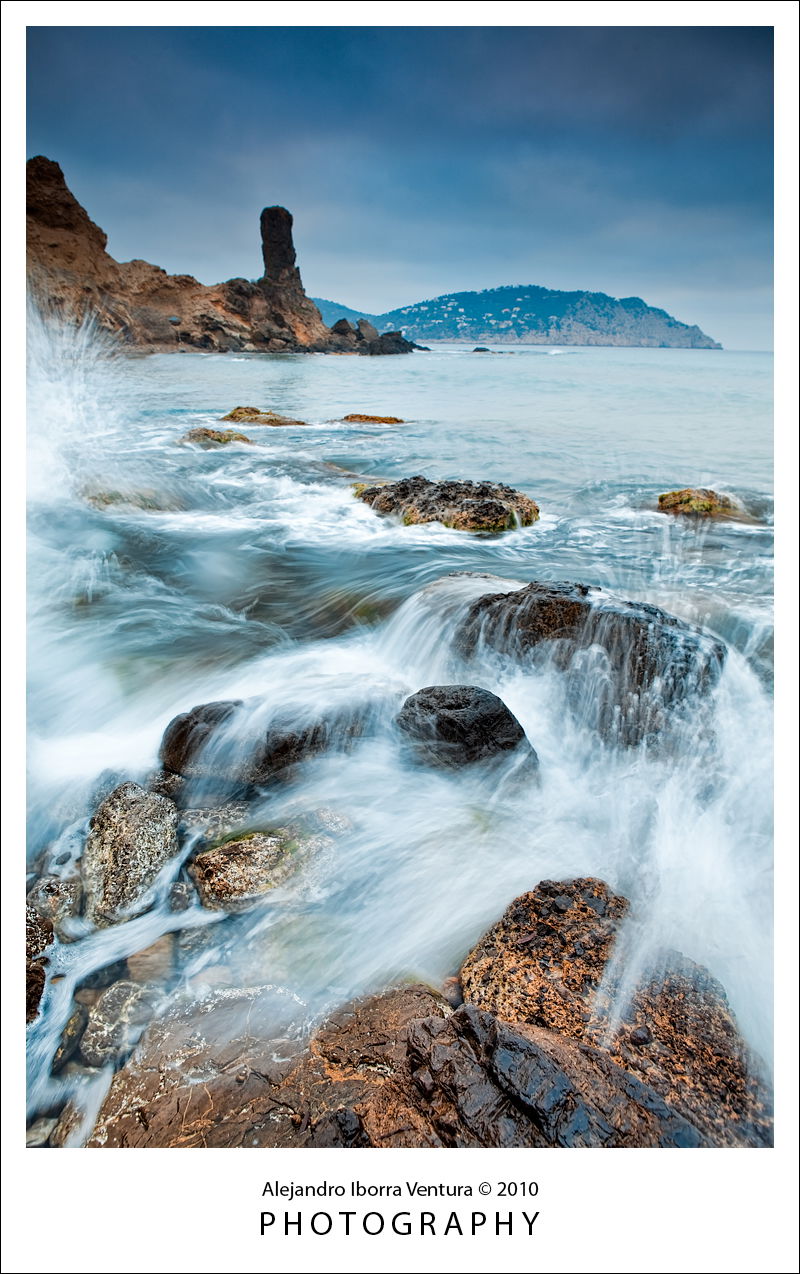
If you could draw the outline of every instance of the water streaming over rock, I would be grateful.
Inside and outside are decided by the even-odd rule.
[[[357,360],[309,356],[182,355],[122,358],[86,326],[77,332],[30,316],[29,816],[31,876],[74,882],[93,810],[120,782],[149,783],[166,725],[198,704],[234,703],[179,790],[180,848],[149,884],[147,912],[98,930],[79,915],[61,920],[40,1015],[29,1028],[31,1114],[55,1110],[71,1092],[90,1113],[99,1105],[110,1071],[51,1063],[79,989],[105,982],[102,971],[175,934],[150,1012],[213,987],[272,986],[268,1029],[276,1038],[305,1035],[325,1010],[357,993],[411,977],[441,983],[513,898],[547,877],[599,876],[633,903],[614,972],[620,1013],[626,989],[666,946],[706,966],[723,982],[747,1040],[766,1058],[771,1054],[771,808],[769,371],[766,356],[694,351],[571,349],[558,360],[535,348],[484,361],[454,347],[406,358]],[[474,641],[462,640],[481,597],[513,594],[530,582],[586,584],[602,609],[620,601],[655,606],[703,630],[697,640],[715,675],[684,665],[678,704],[666,661],[651,692],[668,719],[669,731],[638,730],[623,740],[596,706],[615,679],[602,620],[566,659],[537,645],[534,656],[482,629]],[[175,905],[174,886],[212,813],[240,802],[234,825],[251,830],[290,826],[311,811],[327,810],[337,829],[256,907],[238,914]],[[418,764],[393,721],[405,698],[423,686],[477,684],[500,697],[522,725],[540,760],[537,774],[520,777],[513,753],[502,766],[442,770]],[[474,536],[436,525],[402,526],[354,500],[350,483],[419,473],[507,482],[537,500],[541,520],[501,536]],[[658,492],[690,483],[732,490],[754,521],[697,524],[656,512]],[[298,428],[242,427],[252,441],[207,451],[178,442],[190,427],[212,426],[238,403],[253,403],[307,422]],[[275,777],[264,763],[263,739],[318,730],[323,733]],[[396,414],[402,424],[346,423],[349,412]]]

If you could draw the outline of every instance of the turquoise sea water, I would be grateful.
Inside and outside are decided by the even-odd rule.
[[[112,357],[94,340],[33,324],[30,379],[30,858],[59,849],[67,873],[78,856],[95,785],[103,772],[141,780],[154,767],[161,733],[172,716],[200,702],[233,697],[255,698],[265,715],[372,697],[388,706],[382,727],[351,754],[320,759],[290,787],[267,795],[270,816],[324,803],[343,810],[355,827],[331,859],[315,864],[256,912],[211,926],[205,947],[187,956],[173,995],[195,994],[204,968],[226,968],[237,985],[269,980],[292,998],[300,1030],[333,1003],[403,976],[441,981],[513,898],[545,877],[600,875],[634,902],[633,962],[667,945],[708,966],[725,985],[748,1039],[770,1057],[771,917],[772,364],[769,354],[671,350],[518,348],[486,356],[448,345],[406,357],[203,355]],[[444,576],[467,570],[514,580],[576,580],[654,604],[716,632],[731,648],[723,678],[676,753],[660,757],[603,746],[565,712],[556,673],[485,662],[479,681],[507,701],[541,755],[542,786],[501,799],[467,777],[422,773],[402,760],[390,726],[401,698],[424,685],[467,678],[450,648]],[[417,475],[506,481],[540,504],[539,522],[497,538],[467,535],[436,525],[401,527],[354,500],[350,484],[359,478]],[[162,904],[146,916],[98,935],[82,933],[56,953],[67,990],[86,971],[143,947],[179,922]],[[240,427],[255,442],[207,452],[176,444],[188,428],[211,424],[239,403],[271,409],[308,422],[303,428]],[[691,484],[737,496],[749,516],[742,522],[695,524],[658,513],[658,493]],[[50,1093],[49,1060],[70,1001],[53,991],[32,1034],[32,1108]],[[346,424],[350,412],[398,415],[399,425]],[[111,491],[115,502],[95,507],[86,499]]]

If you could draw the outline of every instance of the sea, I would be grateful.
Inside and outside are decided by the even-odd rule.
[[[68,875],[74,871],[96,802],[119,782],[149,780],[166,724],[198,703],[236,698],[255,702],[263,720],[374,700],[373,728],[348,751],[320,756],[262,796],[262,813],[278,825],[309,809],[331,808],[345,818],[348,832],[245,915],[170,910],[166,900],[187,851],[169,866],[148,914],[96,933],[80,921],[54,951],[41,1015],[29,1029],[30,1115],[49,1109],[60,1098],[103,1088],[76,1067],[52,1075],[52,1060],[80,983],[168,933],[180,932],[176,967],[161,1005],[191,1002],[221,985],[273,988],[277,1036],[307,1036],[330,1009],[357,995],[410,979],[440,986],[512,900],[544,879],[597,876],[632,901],[626,948],[632,974],[666,948],[704,965],[724,986],[744,1036],[770,1068],[772,1052],[772,688],[773,578],[772,357],[769,353],[667,349],[497,346],[485,355],[455,344],[395,357],[186,353],[126,356],[91,326],[68,328],[30,316],[28,377],[28,864]],[[614,747],[567,710],[560,672],[484,655],[467,670],[452,645],[454,604],[496,587],[488,575],[509,582],[575,581],[655,606],[718,635],[729,648],[723,674],[668,750]],[[540,781],[515,786],[419,767],[403,750],[392,722],[403,699],[423,686],[476,683],[500,695],[522,724],[540,759]],[[530,526],[490,537],[382,517],[354,497],[353,482],[417,475],[506,482],[537,501],[541,518]],[[214,427],[237,404],[269,409],[306,423],[291,427],[236,426],[253,440],[207,451],[178,441],[192,427]],[[738,521],[686,520],[658,512],[658,493],[689,486],[708,487],[735,497],[746,515]],[[396,416],[401,424],[346,423],[349,413]]]

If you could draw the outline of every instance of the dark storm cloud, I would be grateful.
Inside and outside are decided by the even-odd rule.
[[[642,295],[732,345],[768,344],[771,202],[771,29],[759,28],[43,28],[30,31],[29,151],[59,159],[77,196],[109,234],[109,248],[119,257],[144,256],[171,270],[193,272],[205,281],[260,271],[256,218],[264,203],[281,202],[293,209],[303,275],[309,291],[377,311],[449,290],[524,281]]]

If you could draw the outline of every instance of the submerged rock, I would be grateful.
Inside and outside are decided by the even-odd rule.
[[[406,526],[437,521],[453,529],[496,533],[520,526],[529,526],[539,518],[539,507],[524,494],[505,485],[486,482],[454,481],[432,482],[419,475],[391,483],[356,488],[356,496],[377,512],[398,515]]]
[[[96,509],[103,510],[117,507],[152,512],[165,512],[184,511],[185,503],[177,493],[149,488],[145,489],[123,491],[113,490],[84,489],[81,493],[86,502]]]
[[[628,971],[615,968],[613,954],[629,905],[626,899],[613,893],[604,882],[588,877],[573,880],[541,882],[533,891],[516,899],[465,960],[460,975],[465,1001],[515,1026],[536,1027],[601,1049],[613,1063],[642,1080],[713,1145],[762,1145],[770,1143],[772,1126],[769,1096],[758,1077],[760,1066],[742,1041],[722,987],[706,970],[674,952],[663,952],[658,967],[645,972],[625,996],[620,982]],[[615,1006],[619,998],[623,1007],[623,1021],[616,1021]]]
[[[695,694],[709,690],[717,683],[727,651],[720,640],[649,604],[622,601],[600,589],[581,584],[533,582],[515,591],[487,592],[472,602],[456,630],[453,644],[468,659],[484,647],[512,657],[551,661],[558,669],[569,674],[568,691],[573,705],[604,737],[628,744],[637,744],[665,726],[666,711]]]
[[[473,686],[454,685],[425,687],[406,699],[395,721],[418,757],[427,763],[448,768],[456,768],[519,751],[535,767],[538,759],[520,724],[501,699],[487,690]]]
[[[371,423],[394,424],[405,423],[400,417],[372,415],[357,413],[352,413],[342,417],[342,421],[353,423]]]
[[[715,518],[741,516],[743,511],[740,505],[728,496],[717,493],[709,489],[698,489],[686,488],[661,494],[658,498],[659,510],[663,512]]]
[[[179,439],[179,443],[191,443],[206,449],[225,445],[236,442],[252,444],[252,440],[245,435],[234,430],[218,430],[209,428],[199,427],[190,430]]]
[[[178,812],[171,800],[146,790],[134,782],[126,782],[116,788],[99,807],[91,820],[82,862],[82,870],[86,896],[85,916],[98,927],[106,927],[138,914],[147,908],[146,893],[162,868],[178,851],[177,833]]]
[[[238,406],[221,418],[223,422],[247,423],[270,426],[305,426],[307,422],[292,418],[267,410],[246,406]]]
[[[231,839],[198,854],[189,864],[188,871],[196,887],[202,905],[212,910],[240,911],[247,910],[288,879],[312,854],[333,844],[331,837],[304,835],[298,828],[275,828],[268,832],[256,831]]]
[[[157,1000],[157,994],[153,989],[142,987],[131,981],[124,980],[115,983],[103,993],[89,1011],[88,1020],[80,1042],[80,1056],[84,1063],[91,1067],[100,1067],[113,1060],[133,1044],[141,1029],[152,1016]]]

